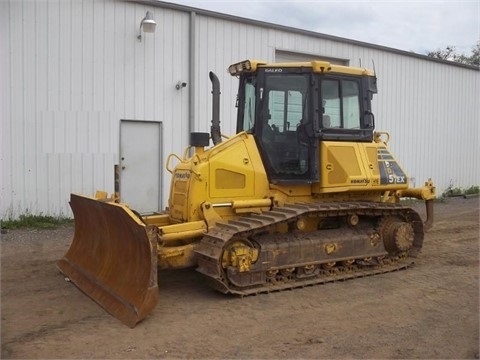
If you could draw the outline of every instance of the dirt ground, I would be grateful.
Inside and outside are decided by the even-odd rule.
[[[412,268],[392,273],[287,291],[240,298],[217,293],[207,287],[200,275],[193,270],[163,273],[159,279],[160,302],[151,314],[134,329],[130,329],[108,314],[63,277],[54,264],[68,249],[73,233],[73,226],[65,226],[55,230],[15,230],[1,236],[1,358],[209,358],[251,358],[274,359],[323,358],[479,358],[479,198],[455,198],[436,204],[436,221],[433,229],[426,235],[423,251]],[[418,210],[423,216],[424,208],[419,206]]]

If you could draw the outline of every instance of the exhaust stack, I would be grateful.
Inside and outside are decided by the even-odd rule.
[[[220,103],[220,84],[217,76],[213,72],[209,72],[209,76],[212,83],[212,92],[213,96],[212,105],[212,116],[211,137],[214,145],[222,142],[219,113]]]

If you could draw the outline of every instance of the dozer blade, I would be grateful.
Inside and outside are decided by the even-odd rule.
[[[70,205],[73,211],[75,222],[75,229],[73,241],[68,251],[62,259],[57,262],[57,266],[74,284],[111,314],[128,326],[132,328],[148,314],[156,305],[158,301],[157,266],[157,247],[156,228],[152,226],[147,226],[128,208],[119,204],[103,202],[87,197],[71,194]]]

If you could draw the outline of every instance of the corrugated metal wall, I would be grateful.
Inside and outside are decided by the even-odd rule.
[[[281,27],[204,12],[164,3],[83,0],[36,2],[11,0],[0,2],[1,78],[1,214],[2,220],[28,212],[36,214],[69,215],[68,198],[70,192],[92,194],[97,188],[112,192],[114,187],[113,166],[118,163],[120,119],[162,121],[164,135],[163,153],[182,153],[188,141],[189,121],[193,131],[209,131],[211,118],[211,86],[207,74],[211,70],[217,73],[221,83],[221,122],[223,134],[234,133],[236,87],[238,82],[226,73],[228,64],[248,58],[274,60],[280,52],[298,53],[298,57],[316,55],[339,59],[369,67],[373,59],[379,80],[379,93],[375,100],[376,127],[392,133],[391,148],[417,185],[432,176],[441,191],[451,184],[464,187],[479,184],[479,161],[478,156],[480,71],[445,64],[387,49]],[[140,22],[147,10],[151,10],[158,25],[156,34],[144,34],[142,43],[137,40]],[[166,203],[170,178],[167,172],[164,176],[163,202]],[[190,82],[185,90],[174,89],[178,81]],[[193,95],[193,108],[189,108],[189,94]]]
[[[40,214],[70,215],[68,201],[70,192],[93,194],[97,189],[114,190],[114,164],[118,164],[120,119],[163,121],[165,139],[172,139],[164,146],[170,151],[182,152],[188,141],[187,123],[183,119],[188,119],[188,93],[175,90],[177,81],[188,77],[188,43],[189,13],[164,9],[156,12],[155,17],[159,25],[155,35],[145,34],[141,43],[137,39],[140,23],[147,10],[156,10],[151,7],[120,1],[73,0],[69,1],[4,1],[0,3],[2,58],[2,92],[6,96],[2,117],[2,170],[1,215],[3,219],[26,213]]]

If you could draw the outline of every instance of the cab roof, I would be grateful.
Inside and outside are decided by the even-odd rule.
[[[306,62],[291,62],[269,63],[265,61],[252,59],[233,64],[228,68],[228,72],[233,76],[236,76],[243,72],[251,73],[256,71],[260,68],[311,68],[313,73],[334,73],[369,76],[373,76],[376,74],[369,69],[356,67],[345,66],[333,64],[327,61],[317,60]]]

